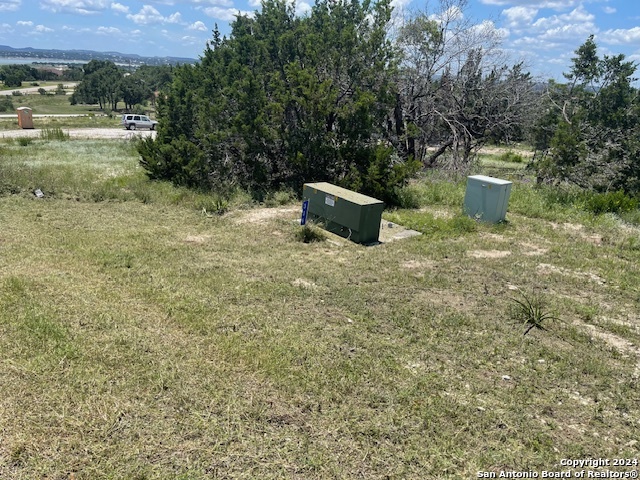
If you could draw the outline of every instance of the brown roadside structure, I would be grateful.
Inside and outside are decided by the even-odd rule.
[[[34,128],[33,124],[32,109],[28,107],[17,107],[18,120],[18,124],[20,128],[25,129],[32,129]]]

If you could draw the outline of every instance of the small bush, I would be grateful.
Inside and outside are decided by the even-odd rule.
[[[13,97],[14,96],[21,96],[24,94],[20,91],[16,91],[18,90],[12,92]]]
[[[589,211],[597,215],[607,213],[612,213],[617,214],[629,212],[638,209],[638,199],[627,196],[622,190],[615,191],[617,192],[593,193],[585,194],[585,208]]]
[[[222,215],[229,210],[229,201],[221,196],[217,195],[210,196],[206,195],[202,195],[196,202],[197,208],[201,210],[204,215],[214,214],[217,215]]]
[[[525,160],[523,156],[512,151],[508,151],[497,157],[498,161],[513,163],[523,163]]]
[[[4,96],[0,96],[0,112],[14,111],[14,106],[11,97],[3,95]]]
[[[622,213],[620,216],[624,221],[632,225],[640,226],[640,209],[636,209],[634,210]]]
[[[27,146],[33,143],[34,139],[30,137],[18,137],[16,140],[19,146]]]
[[[421,207],[423,203],[423,197],[421,189],[413,185],[409,185],[401,188],[398,188],[396,193],[398,205],[399,208],[406,209],[416,209]]]

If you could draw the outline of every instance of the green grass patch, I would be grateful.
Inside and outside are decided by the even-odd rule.
[[[43,95],[36,93],[34,94],[25,94],[13,98],[13,102],[16,107],[21,106],[32,108],[34,114],[81,114],[102,113],[96,105],[71,105],[70,100],[70,95]]]

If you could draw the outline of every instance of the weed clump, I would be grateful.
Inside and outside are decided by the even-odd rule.
[[[295,240],[305,243],[311,243],[324,241],[327,237],[326,234],[322,228],[312,223],[308,223],[295,230]]]
[[[29,137],[18,137],[16,140],[18,144],[19,145],[24,147],[28,146],[34,142],[33,138]]]
[[[59,127],[52,128],[48,128],[42,129],[40,133],[40,137],[42,140],[53,141],[65,141],[70,139],[70,134],[66,133]]]

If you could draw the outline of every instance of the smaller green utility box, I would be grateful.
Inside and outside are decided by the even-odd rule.
[[[309,200],[307,215],[309,219],[323,222],[326,230],[361,244],[369,244],[378,242],[382,214],[384,207],[384,203],[374,198],[325,182],[309,183],[303,185],[303,200]]]

